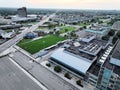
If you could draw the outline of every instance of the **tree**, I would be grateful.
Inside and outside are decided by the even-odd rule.
[[[50,30],[49,34],[53,34],[55,32],[51,31]]]
[[[51,64],[50,63],[46,63],[46,66],[51,67]]]
[[[109,35],[105,35],[107,36],[103,36],[102,39],[103,40],[104,40],[108,41],[110,37]]]
[[[54,68],[54,72],[55,71],[59,73],[63,70],[62,69],[60,66],[55,66]]]
[[[117,35],[120,40],[120,31],[119,32],[118,30]]]
[[[58,31],[56,31],[55,34],[58,35],[61,33]]]
[[[103,21],[98,21],[99,24],[103,23]]]
[[[85,29],[88,27],[84,26],[82,27]]]
[[[50,29],[54,26],[51,24],[49,24],[48,27]]]
[[[65,32],[68,32],[68,29],[65,29]]]
[[[54,28],[53,30],[55,33],[56,29],[56,28]]]
[[[76,84],[82,87],[83,87],[82,82],[81,84],[81,80],[77,80],[79,81],[76,81]]]
[[[65,73],[65,75],[64,76],[69,79],[71,79],[72,78],[69,73]]]
[[[52,21],[51,17],[49,20],[50,21]]]
[[[114,38],[113,36],[112,43],[115,44],[118,39],[118,37],[116,35]]]
[[[96,22],[96,20],[95,19],[91,19],[91,22]]]
[[[115,33],[115,31],[114,30],[110,30],[108,34],[109,36],[113,36]]]

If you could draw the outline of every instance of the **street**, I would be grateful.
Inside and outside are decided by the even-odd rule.
[[[53,73],[48,70],[39,64],[35,63],[37,62],[32,62],[32,61],[29,57],[18,51],[17,51],[15,52],[14,52],[10,55],[12,59],[16,62],[22,66],[20,67],[22,67],[35,77],[36,79],[42,83],[50,90],[79,90],[71,84],[67,82],[61,78],[57,76]]]
[[[22,71],[13,63],[10,61],[8,56],[1,58],[0,59],[0,90],[44,90],[31,79]]]
[[[0,53],[1,53],[7,49],[11,46],[15,45],[15,44],[21,40],[22,40],[23,37],[26,33],[31,32],[35,30],[41,25],[48,21],[50,18],[54,17],[56,13],[53,14],[41,21],[35,25],[31,26],[30,28],[26,28],[23,32],[15,37],[14,37],[8,41],[4,43],[1,45],[0,46]]]

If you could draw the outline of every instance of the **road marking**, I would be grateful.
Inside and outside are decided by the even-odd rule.
[[[18,64],[12,59],[10,58],[8,59],[12,62],[21,70],[31,79],[44,90],[49,90],[44,86],[36,79],[25,70]]]

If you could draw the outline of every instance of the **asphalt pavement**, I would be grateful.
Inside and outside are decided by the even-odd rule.
[[[42,65],[35,63],[37,62],[32,62],[32,61],[29,57],[18,51],[16,52],[14,52],[10,55],[12,56],[11,58],[16,62],[22,66],[20,67],[22,67],[26,70],[31,74],[46,87],[50,90],[78,90],[76,87],[69,83],[64,80],[48,70],[49,69],[44,68]]]
[[[0,90],[44,90],[38,85],[30,78],[21,70],[13,63],[9,60],[9,57],[2,57],[4,58],[0,58]]]
[[[0,53],[1,53],[7,49],[11,46],[15,45],[16,43],[23,39],[23,37],[26,33],[31,32],[35,30],[41,25],[48,21],[50,18],[54,17],[56,13],[53,14],[41,21],[35,25],[33,25],[29,28],[26,28],[25,31],[24,29],[22,33],[14,37],[1,45],[0,46]]]

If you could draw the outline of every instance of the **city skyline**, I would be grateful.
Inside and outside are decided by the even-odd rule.
[[[15,0],[17,1],[10,0],[4,1],[6,0],[0,0],[0,7],[10,7],[12,8],[17,7],[15,8],[26,6],[24,7],[33,8],[53,8],[68,9],[93,9],[108,10],[120,10],[120,6],[119,5],[120,1],[119,0],[113,1],[115,0],[105,0],[107,1],[101,0],[96,0],[98,1],[94,0],[43,0],[45,1],[41,0]]]

